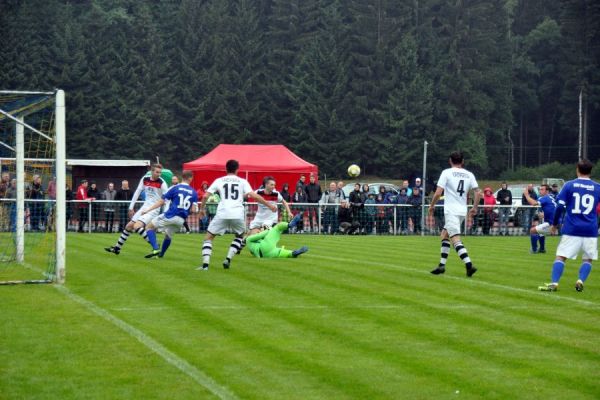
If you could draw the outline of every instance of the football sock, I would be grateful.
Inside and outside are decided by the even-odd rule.
[[[538,244],[537,244],[539,237],[539,235],[537,234],[532,234],[530,235],[531,245],[531,249],[533,252],[537,252],[538,248]]]
[[[579,271],[579,278],[583,283],[587,279],[591,271],[592,266],[590,262],[584,261],[581,265]]]
[[[555,260],[553,264],[552,271],[551,280],[552,278],[552,283],[558,283],[563,273],[565,264],[563,261],[559,260]]]
[[[464,246],[461,241],[459,241],[454,244],[455,249],[457,253],[468,269],[472,268],[472,264],[471,260],[468,255],[467,249]]]
[[[450,250],[450,245],[451,247],[450,241],[446,239],[445,239],[441,241],[441,257],[439,265],[441,267],[445,267]]]
[[[146,231],[148,241],[154,250],[158,250],[159,248],[158,244],[157,243],[156,234],[154,230],[150,230]]]
[[[136,231],[144,240],[149,241],[148,239],[147,232],[144,227],[141,227],[136,230]]]
[[[210,262],[210,258],[212,254],[212,241],[208,240],[204,240],[203,243],[202,252],[203,260],[203,264],[209,264]]]
[[[543,235],[539,235],[539,247],[540,251],[543,250],[545,250],[545,236]]]
[[[166,237],[163,241],[160,255],[163,256],[166,252],[171,243],[171,239],[170,237]]]
[[[128,238],[130,234],[130,232],[125,229],[124,229],[121,234],[118,240],[116,245],[114,247],[118,248],[120,249],[124,244]]]
[[[236,237],[231,243],[227,256],[228,261],[229,260],[240,251],[241,251],[243,239],[242,237]]]

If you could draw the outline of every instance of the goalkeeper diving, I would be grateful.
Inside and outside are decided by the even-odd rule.
[[[308,247],[304,246],[295,250],[288,250],[282,247],[276,247],[279,241],[282,233],[291,228],[295,227],[302,218],[302,213],[298,213],[289,223],[284,222],[280,222],[270,229],[248,236],[245,240],[249,251],[255,256],[259,258],[295,258],[308,251]]]

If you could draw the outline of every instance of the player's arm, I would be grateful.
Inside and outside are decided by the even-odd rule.
[[[470,211],[471,214],[474,215],[477,213],[479,204],[481,199],[481,195],[482,195],[480,188],[477,187],[473,189],[474,193],[474,201],[472,209]]]
[[[208,198],[214,193],[209,191],[212,189],[210,187],[203,196],[201,200],[200,204],[198,208],[199,217],[203,219],[206,214],[206,204],[208,200]]]
[[[146,214],[158,208],[162,207],[165,203],[165,202],[164,198],[161,198],[150,207],[142,212],[142,215]]]
[[[271,211],[276,212],[277,210],[277,206],[268,202],[261,196],[254,191],[248,191],[247,195],[255,200],[259,203],[270,209]]]
[[[282,199],[281,201],[283,206],[284,206],[288,215],[292,215],[292,212],[288,202],[286,200]]]
[[[134,211],[135,203],[136,203],[144,188],[143,183],[144,178],[142,177],[130,202],[129,209],[130,214],[132,214],[133,209]]]
[[[434,211],[436,203],[438,202],[444,191],[443,187],[438,186],[432,198],[429,208],[428,213],[430,216],[434,214]]]

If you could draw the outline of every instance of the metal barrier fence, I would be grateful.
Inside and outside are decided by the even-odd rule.
[[[365,204],[359,207],[351,206],[347,208],[337,205],[314,203],[291,203],[290,208],[294,214],[302,212],[304,217],[296,229],[289,233],[300,234],[354,234],[377,235],[439,235],[444,223],[443,206],[436,206],[433,217],[428,216],[429,206],[418,206],[391,204]],[[129,220],[128,213],[129,202],[96,200],[91,202],[85,201],[67,201],[66,213],[67,219],[67,230],[91,233],[96,232],[120,232]],[[499,206],[491,207],[479,206],[478,213],[473,217],[466,218],[462,230],[463,235],[527,235],[533,221],[538,214],[538,208],[530,206],[515,207],[507,206]],[[31,231],[52,229],[53,200],[25,200],[26,230]],[[187,225],[181,232],[203,233],[216,213],[217,205],[208,203],[207,208],[207,216],[201,220],[197,214],[190,214],[187,220]],[[14,209],[15,201],[10,199],[0,199],[0,231],[9,231],[14,229],[15,216]],[[245,203],[246,223],[249,225],[256,213],[257,207],[256,203]],[[284,221],[290,218],[280,205],[279,219]],[[136,209],[144,203],[138,202]]]

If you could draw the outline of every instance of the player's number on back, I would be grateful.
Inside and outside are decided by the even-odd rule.
[[[573,193],[575,203],[571,213],[576,214],[582,214],[586,215],[590,213],[593,209],[594,201],[594,197],[589,194],[584,194],[582,197],[580,193]],[[582,211],[582,205],[584,209]]]
[[[191,196],[184,196],[184,195],[180,193],[178,194],[179,198],[179,201],[178,208],[183,209],[189,209],[191,206],[191,200],[190,202]]]
[[[464,190],[464,180],[460,179],[456,191],[461,197],[462,197],[465,191]]]
[[[231,184],[226,184],[223,186],[224,190],[224,199],[238,200],[239,196],[239,186],[236,182]]]

